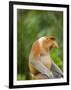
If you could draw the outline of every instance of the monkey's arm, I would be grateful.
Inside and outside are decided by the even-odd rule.
[[[34,67],[35,68],[42,74],[48,76],[46,77],[51,79],[54,78],[54,77],[51,71],[49,69],[48,71],[48,67],[47,69],[40,61],[31,60],[33,61],[30,62]]]
[[[52,61],[51,68],[51,70],[55,78],[58,78],[63,77],[63,74],[59,67]]]

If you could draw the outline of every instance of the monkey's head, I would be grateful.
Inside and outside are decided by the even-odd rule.
[[[56,41],[55,37],[49,36],[51,37],[44,36],[46,37],[41,37],[39,40],[39,42],[41,39],[42,43],[40,42],[40,45],[42,44],[42,47],[47,50],[53,48],[58,48],[58,45]]]
[[[54,37],[47,37],[45,36],[38,39],[38,40],[33,43],[32,47],[32,51],[35,56],[40,55],[41,52],[50,50],[52,48],[58,48],[58,45]]]

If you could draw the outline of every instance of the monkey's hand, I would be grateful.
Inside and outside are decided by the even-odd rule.
[[[51,68],[51,70],[55,78],[59,78],[63,77],[63,74],[59,67],[52,61]]]
[[[51,71],[46,67],[39,61],[32,60],[30,63],[34,66],[35,70],[36,69],[42,74],[47,76],[47,78],[51,79],[55,78],[54,77]]]

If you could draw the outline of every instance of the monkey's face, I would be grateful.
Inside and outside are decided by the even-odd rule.
[[[58,45],[55,39],[56,38],[51,37],[47,38],[45,36],[45,40],[43,42],[43,47],[47,50],[53,48],[58,48]]]

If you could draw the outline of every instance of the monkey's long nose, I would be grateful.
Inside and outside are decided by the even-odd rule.
[[[59,48],[59,47],[57,43],[58,42],[54,42],[53,48]]]

